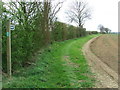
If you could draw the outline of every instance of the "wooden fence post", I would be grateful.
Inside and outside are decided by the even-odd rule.
[[[11,76],[11,36],[10,23],[12,21],[8,20],[7,25],[7,29],[6,33],[7,37],[7,72],[10,78]]]

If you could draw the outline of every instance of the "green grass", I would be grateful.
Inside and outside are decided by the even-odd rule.
[[[36,65],[25,68],[18,73],[14,74],[12,78],[13,79],[7,80],[9,79],[3,81],[3,88],[77,88],[88,87],[86,88],[93,87],[94,85],[95,80],[93,77],[94,74],[92,73],[91,72],[87,63],[84,57],[81,49],[86,42],[92,38],[97,36],[99,35],[93,35],[89,36],[76,39],[63,41],[64,42],[56,42],[50,46],[48,48],[44,49],[43,53],[38,55],[38,57],[36,61]]]

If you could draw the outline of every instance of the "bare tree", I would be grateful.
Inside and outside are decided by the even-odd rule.
[[[78,24],[79,27],[83,27],[84,24],[86,20],[91,18],[91,10],[92,9],[88,8],[88,4],[87,3],[80,0],[74,0],[76,1],[72,3],[74,4],[71,4],[70,8],[71,9],[66,12],[68,16],[69,21],[72,22],[76,22],[74,23]]]
[[[44,0],[43,4],[44,3],[43,7],[44,5],[43,15],[44,19],[44,23],[43,21],[44,25],[43,23],[44,29],[45,40],[46,44],[50,43],[51,41],[50,31],[52,31],[54,27],[54,23],[56,19],[56,15],[60,10],[62,6],[63,2],[62,0],[60,3],[60,0],[57,4],[56,2],[56,5],[53,5],[53,1],[51,0]]]
[[[110,31],[110,29],[109,28],[105,28],[105,32],[108,34]]]
[[[99,26],[98,24],[98,28],[102,34],[104,31],[104,26],[100,24]]]
[[[110,33],[112,31],[108,28],[107,28],[100,24],[99,26],[98,24],[98,29],[99,29],[101,33]]]
[[[64,2],[65,1],[58,1],[58,3],[54,5],[52,5],[53,0],[52,2],[51,0],[51,5],[50,3],[51,7],[49,17],[50,28],[53,30],[54,26],[54,23],[57,19],[56,15],[60,10],[61,9]]]

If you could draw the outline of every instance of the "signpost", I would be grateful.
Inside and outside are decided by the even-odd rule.
[[[11,69],[11,30],[15,30],[15,25],[13,25],[11,24],[11,20],[9,19],[7,23],[7,28],[6,32],[7,40],[7,72],[9,76],[10,78],[12,74]]]
[[[15,29],[15,25],[10,25],[10,30],[14,30]]]
[[[8,20],[7,25],[7,29],[6,33],[7,37],[7,72],[9,76],[10,78],[11,76],[11,32],[10,28],[11,30],[10,24],[10,20]],[[13,29],[13,28],[12,27],[12,29]]]

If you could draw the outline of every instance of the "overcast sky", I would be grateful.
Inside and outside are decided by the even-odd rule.
[[[97,30],[98,25],[101,24],[105,27],[109,28],[110,29],[114,32],[117,32],[118,30],[118,1],[120,1],[120,0],[85,0],[87,1],[89,5],[88,8],[89,6],[92,10],[92,19],[86,21],[84,27],[88,30]],[[62,8],[61,9],[57,15],[59,21],[63,22],[68,23],[68,21],[66,17],[67,17],[65,13],[68,8],[69,10],[69,7],[74,0],[63,0],[65,1]],[[5,2],[8,1],[10,0],[8,0],[1,0]],[[54,0],[56,2],[60,0]],[[74,25],[75,25],[75,23],[71,23]],[[12,0],[15,1],[17,0]],[[31,0],[26,0],[29,1]]]
[[[101,24],[106,27],[110,29],[114,32],[118,31],[118,1],[120,1],[120,0],[85,0],[88,2],[89,6],[92,10],[92,19],[86,21],[85,25],[83,26],[88,30],[97,30],[98,25]],[[59,12],[57,16],[58,16],[59,21],[66,22],[67,24],[67,20],[66,17],[65,12],[68,8],[70,5],[74,0],[66,0],[63,5],[63,7],[62,7],[60,12]],[[73,25],[75,25],[74,23]]]

